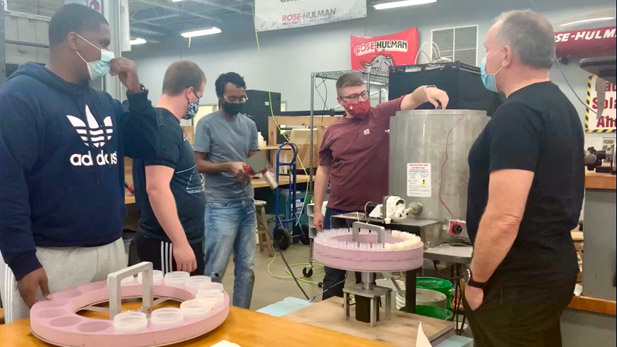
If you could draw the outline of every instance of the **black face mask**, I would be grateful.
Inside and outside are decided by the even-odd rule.
[[[229,115],[235,116],[236,115],[241,112],[244,106],[244,104],[236,103],[230,103],[224,102],[222,105],[222,109]]]

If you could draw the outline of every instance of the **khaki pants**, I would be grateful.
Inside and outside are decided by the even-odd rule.
[[[109,244],[96,247],[81,247],[55,248],[37,247],[36,255],[46,272],[50,291],[52,295],[56,292],[88,283],[97,281],[106,280],[108,274],[114,272],[127,266],[127,260],[123,242],[121,238]],[[29,309],[23,301],[19,293],[13,273],[0,255],[0,295],[4,309],[5,322],[8,323],[29,317]],[[42,294],[39,288],[37,296],[42,300]]]

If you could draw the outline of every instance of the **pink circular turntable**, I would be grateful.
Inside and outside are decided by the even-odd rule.
[[[314,240],[314,259],[329,267],[346,270],[362,272],[391,272],[413,270],[421,267],[423,263],[423,253],[424,245],[418,236],[398,231],[387,231],[383,228],[374,225],[355,222],[353,229],[337,229],[320,232]]]
[[[224,322],[229,313],[229,295],[219,288],[217,293],[209,293],[222,299],[215,302],[206,302],[193,292],[178,285],[153,284],[152,263],[144,262],[108,275],[108,281],[95,282],[52,294],[52,300],[41,301],[35,304],[30,310],[31,330],[36,337],[51,344],[65,346],[161,346],[189,340],[214,330]],[[117,319],[114,327],[114,317],[121,313],[121,299],[143,297],[142,313],[135,316],[147,317],[147,324],[143,321],[133,326],[118,326],[119,322],[129,324],[131,319],[121,321]],[[183,302],[191,301],[193,305],[185,305],[191,312],[165,308],[152,311],[167,310],[172,312],[159,312],[160,317],[171,314],[175,315],[173,324],[161,324],[153,321],[154,316],[149,315],[151,307],[167,300]],[[77,314],[80,310],[107,311],[102,307],[93,306],[109,301],[110,320],[92,319]],[[131,281],[130,277],[142,272],[141,282]]]

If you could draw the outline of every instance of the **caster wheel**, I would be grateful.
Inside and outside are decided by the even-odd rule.
[[[312,267],[310,266],[306,266],[308,267],[303,268],[302,272],[304,277],[307,278],[308,278],[312,277],[313,271]]]
[[[318,285],[319,288],[323,288],[323,282],[319,282]]]
[[[277,245],[280,250],[286,250],[290,246],[292,242],[292,238],[290,233],[287,229],[279,227],[276,227],[273,232],[273,236],[275,241],[275,245]]]

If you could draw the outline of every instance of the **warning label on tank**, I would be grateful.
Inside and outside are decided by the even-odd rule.
[[[431,197],[431,163],[407,163],[407,197]]]

